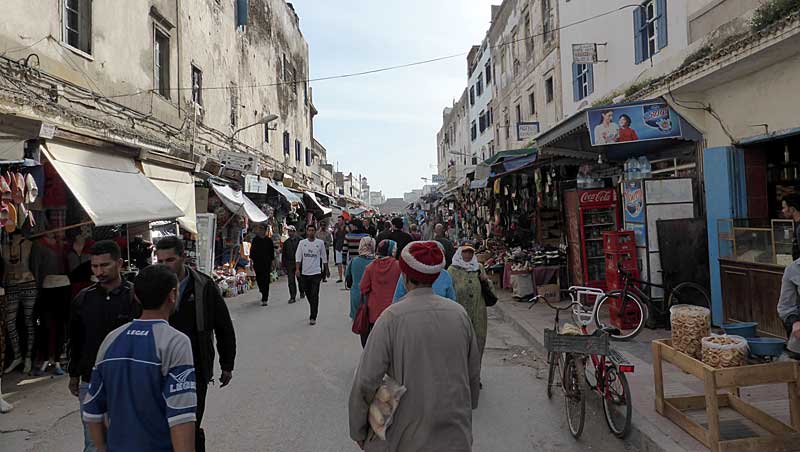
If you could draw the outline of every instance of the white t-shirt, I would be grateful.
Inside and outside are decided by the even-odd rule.
[[[607,125],[607,126],[601,123],[596,126],[594,130],[595,134],[595,143],[600,144],[611,144],[617,142],[619,135],[619,127],[617,124],[612,122]]]
[[[307,239],[303,239],[298,245],[295,258],[297,263],[301,263],[301,274],[308,276],[318,275],[322,273],[322,262],[328,262],[324,241],[316,239],[312,242]]]

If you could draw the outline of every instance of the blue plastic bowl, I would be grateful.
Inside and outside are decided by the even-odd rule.
[[[735,323],[722,324],[722,327],[726,334],[731,335],[736,335],[747,338],[756,337],[757,335],[757,328],[758,324],[755,322],[739,322]]]
[[[756,337],[747,339],[751,354],[758,356],[771,356],[776,357],[781,355],[785,347],[786,341],[778,338],[767,338]]]

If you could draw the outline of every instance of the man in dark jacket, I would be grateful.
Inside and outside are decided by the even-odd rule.
[[[226,304],[217,286],[210,277],[186,266],[183,243],[178,237],[171,236],[160,239],[156,245],[157,263],[166,265],[177,275],[179,282],[178,302],[175,311],[170,318],[170,325],[189,337],[192,347],[196,376],[197,412],[195,449],[199,452],[205,452],[205,438],[201,424],[204,413],[208,384],[213,381],[214,357],[214,338],[216,338],[220,367],[222,372],[220,377],[221,387],[227,386],[232,379],[236,350],[236,343],[234,327]]]
[[[98,350],[108,333],[138,317],[141,313],[141,307],[135,300],[133,294],[133,284],[122,279],[121,270],[123,263],[119,246],[114,241],[104,240],[96,243],[90,251],[92,272],[99,282],[79,292],[72,304],[70,316],[69,367],[69,390],[74,396],[79,397],[81,413],[83,413],[85,396],[88,392],[89,385]],[[91,451],[96,450],[87,427],[84,422],[84,450]]]
[[[392,225],[391,232],[385,237],[396,242],[397,244],[397,256],[400,256],[403,249],[414,240],[412,236],[404,231],[403,232],[404,222],[401,217],[394,217],[391,222]]]
[[[290,225],[287,229],[289,237],[282,245],[281,260],[283,266],[286,271],[290,296],[289,303],[295,303],[298,285],[300,276],[296,271],[296,267],[295,256],[301,237],[297,235],[295,227]],[[302,285],[300,285],[300,297],[302,300],[305,296]]]
[[[455,253],[455,246],[446,235],[445,230],[445,226],[440,223],[435,225],[434,232],[434,240],[438,242],[443,246],[446,260],[445,270],[452,264],[452,259]]]
[[[275,252],[274,244],[271,238],[266,237],[266,230],[264,226],[259,224],[255,228],[255,236],[251,242],[250,257],[256,277],[256,281],[261,295],[262,306],[267,306],[269,295],[270,277],[273,267]]]

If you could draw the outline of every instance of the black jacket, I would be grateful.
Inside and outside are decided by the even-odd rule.
[[[275,256],[275,251],[274,244],[271,238],[265,237],[264,238],[256,237],[251,241],[250,258],[255,270],[264,270],[269,271]]]
[[[95,284],[81,291],[72,302],[70,317],[69,364],[68,369],[70,377],[81,377],[84,382],[90,382],[92,370],[95,364],[97,353],[102,342],[110,332],[140,316],[141,312],[141,305],[135,301],[133,294],[133,284],[123,280],[122,285],[108,293],[100,284]]]
[[[281,257],[282,263],[286,266],[291,266],[293,269],[296,262],[296,252],[299,244],[302,239],[298,234],[296,234],[289,238],[283,243]]]
[[[215,355],[214,344],[214,338],[216,337],[216,347],[219,354],[220,368],[224,371],[233,371],[236,352],[236,341],[234,327],[226,304],[217,286],[209,276],[187,267],[191,281],[181,299],[177,310],[170,318],[170,325],[187,335],[191,341],[197,382],[207,382],[212,381]]]

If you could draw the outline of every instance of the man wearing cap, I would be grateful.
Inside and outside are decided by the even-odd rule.
[[[382,313],[369,337],[353,382],[349,400],[350,437],[366,451],[381,450],[403,451],[408,450],[452,450],[467,451],[472,449],[472,410],[477,407],[479,392],[480,360],[475,336],[467,312],[458,304],[434,294],[432,285],[445,265],[444,253],[435,241],[412,242],[400,254],[400,266],[408,293],[401,303],[393,304]],[[383,379],[386,374],[408,389],[394,415],[391,428],[387,432],[386,441],[367,441],[370,427],[368,422],[369,408]]]
[[[297,234],[294,226],[289,225],[287,228],[289,238],[282,245],[281,261],[287,274],[288,285],[290,296],[289,303],[295,303],[300,275],[296,270],[295,256],[301,239]],[[305,295],[303,286],[300,284],[300,299],[304,298]]]

